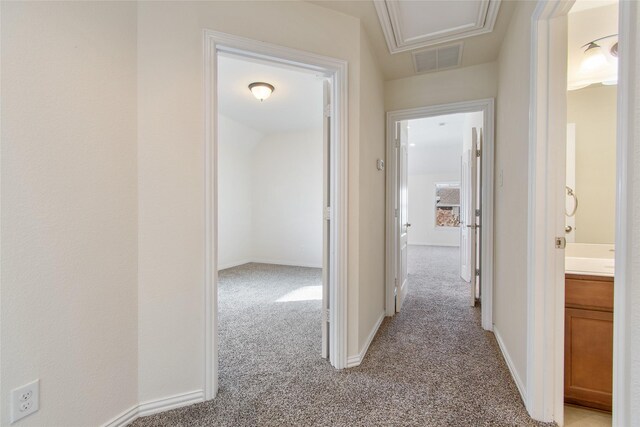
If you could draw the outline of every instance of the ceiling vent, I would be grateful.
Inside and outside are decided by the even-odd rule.
[[[462,57],[463,43],[459,41],[459,43],[418,51],[412,53],[414,68],[416,73],[423,73],[439,71],[454,68],[460,66]]]

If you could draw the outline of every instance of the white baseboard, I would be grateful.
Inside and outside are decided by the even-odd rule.
[[[457,244],[445,244],[441,243],[437,244],[424,242],[408,242],[408,245],[413,246],[424,246],[443,247],[458,247],[461,245]]]
[[[251,258],[238,261],[230,262],[218,265],[218,271],[246,264],[252,262]]]
[[[364,358],[367,352],[369,347],[375,336],[379,328],[385,317],[385,312],[383,311],[374,325],[363,347],[360,351],[358,355],[352,356],[347,357],[347,368],[354,367],[360,365]]]
[[[141,403],[132,407],[103,425],[103,427],[123,427],[128,425],[137,418],[162,412],[197,403],[204,402],[204,391],[198,390],[168,397]]]
[[[218,271],[219,271],[231,268],[250,263],[256,263],[277,265],[292,266],[314,268],[323,268],[322,264],[300,263],[293,262],[289,261],[273,260],[265,259],[246,259],[244,260],[222,264],[218,266]]]
[[[312,263],[306,263],[302,262],[302,263],[288,261],[284,260],[262,259],[254,259],[249,262],[267,264],[279,265],[290,266],[304,267],[313,268],[323,268],[322,263],[318,264]]]
[[[111,420],[104,424],[103,423],[103,427],[123,427],[128,425],[138,418],[138,405],[135,405],[129,409]]]
[[[204,392],[200,390],[190,392],[176,395],[169,397],[151,401],[144,402],[139,405],[139,416],[145,416],[197,403],[204,402]]]
[[[524,404],[527,404],[526,394],[526,390],[522,381],[509,354],[497,328],[493,324],[493,332],[495,337],[504,359],[515,382]]]

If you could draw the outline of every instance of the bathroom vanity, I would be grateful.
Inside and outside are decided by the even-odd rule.
[[[605,252],[602,258],[594,258],[590,268],[584,268],[589,262],[587,257],[574,256],[572,260],[570,255],[585,255],[580,253],[568,253],[565,280],[565,402],[607,411],[611,411],[612,397],[613,342],[613,297],[614,293],[613,256]],[[571,266],[580,266],[580,269],[571,270]],[[601,267],[606,266],[612,266],[606,270]]]

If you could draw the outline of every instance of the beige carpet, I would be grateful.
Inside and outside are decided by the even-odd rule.
[[[361,366],[337,372],[320,357],[320,300],[297,300],[320,284],[320,269],[251,264],[220,272],[220,312],[221,334],[220,361],[220,392],[215,400],[136,420],[134,426],[425,426],[540,426],[529,418],[492,335],[479,327],[479,309],[466,306],[467,288],[458,277],[458,251],[448,247],[410,247],[410,291],[402,313],[384,321]]]

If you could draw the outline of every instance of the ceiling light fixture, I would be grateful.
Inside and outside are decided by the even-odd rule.
[[[590,41],[581,47],[584,51],[584,56],[580,64],[577,76],[574,81],[568,82],[568,89],[571,90],[579,89],[595,83],[600,83],[608,85],[617,84],[618,43],[616,39],[618,35],[614,34]]]
[[[275,89],[273,85],[263,82],[256,82],[249,84],[248,88],[249,88],[254,97],[262,102],[268,98],[272,93]]]

